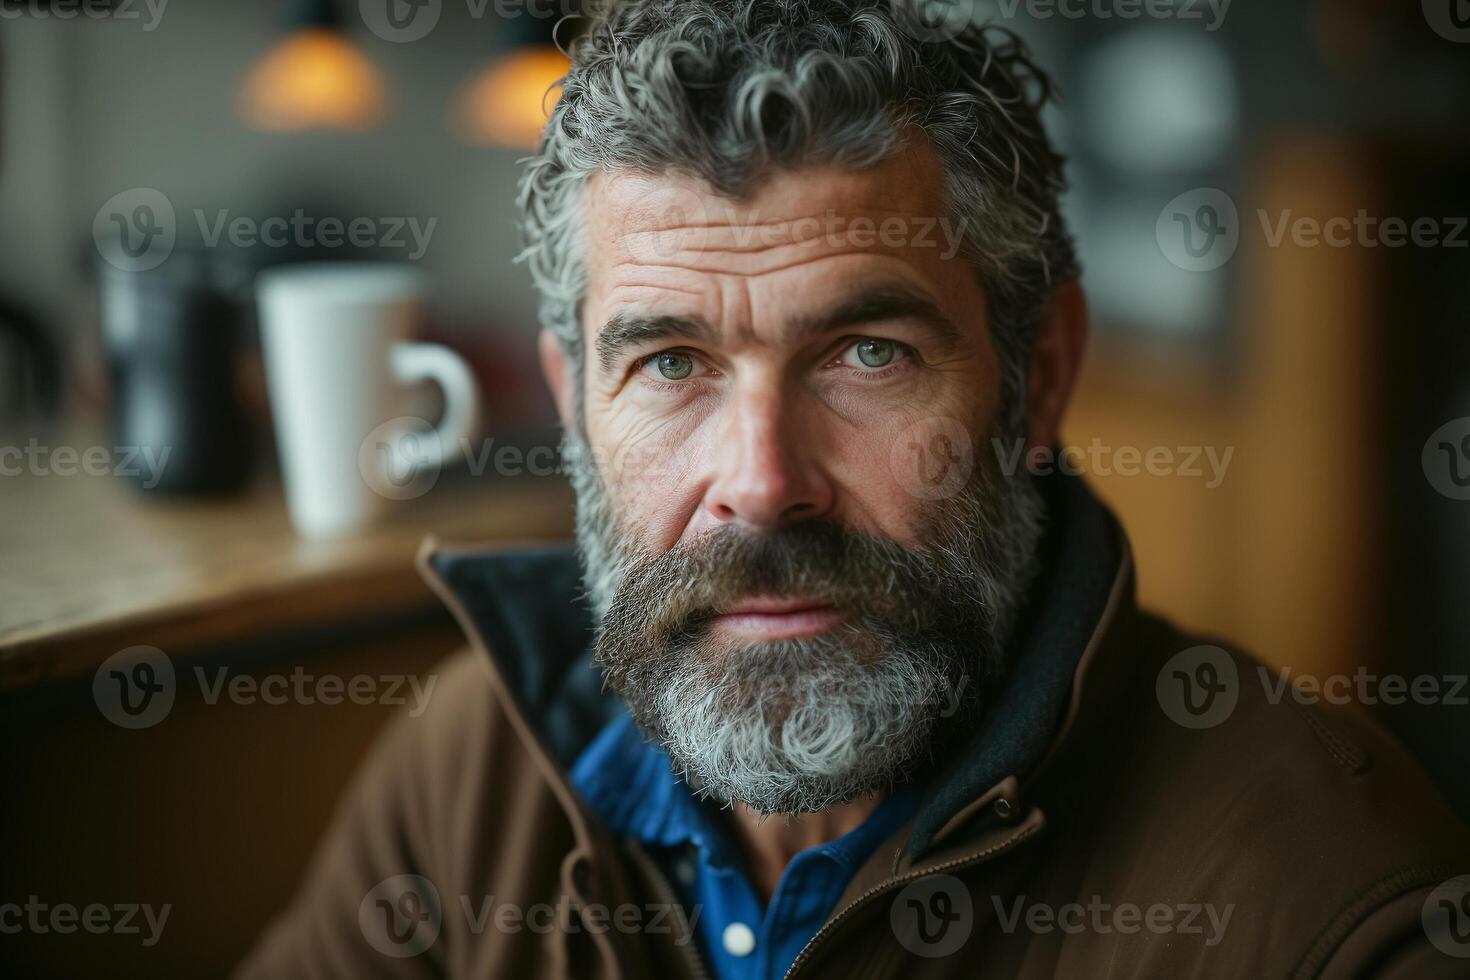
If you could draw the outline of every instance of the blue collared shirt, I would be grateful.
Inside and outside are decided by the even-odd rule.
[[[664,869],[690,911],[697,942],[714,975],[722,980],[765,980],[782,976],[829,915],[857,870],[884,841],[899,830],[916,809],[917,795],[909,786],[896,789],[858,828],[839,838],[797,853],[785,869],[766,908],[743,869],[740,854],[717,818],[716,805],[696,799],[687,784],[674,772],[667,754],[644,739],[626,712],[607,725],[578,757],[570,772],[570,781],[589,806],[615,834],[638,840]]]

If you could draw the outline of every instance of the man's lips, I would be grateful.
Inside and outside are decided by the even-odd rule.
[[[773,597],[753,597],[732,604],[711,619],[711,626],[720,631],[758,639],[778,639],[817,634],[835,627],[846,618],[847,612],[830,604],[808,599]]]

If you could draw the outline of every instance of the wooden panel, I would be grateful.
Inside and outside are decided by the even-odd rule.
[[[1214,490],[1189,477],[1091,476],[1091,482],[1122,518],[1137,553],[1142,601],[1191,629],[1214,633],[1244,644],[1268,662],[1322,674],[1371,662],[1372,638],[1379,610],[1369,586],[1381,492],[1373,460],[1383,458],[1372,371],[1375,316],[1379,303],[1372,254],[1362,249],[1268,243],[1257,213],[1262,208],[1273,223],[1285,212],[1323,220],[1372,208],[1373,177],[1350,142],[1308,139],[1271,144],[1261,155],[1237,204],[1242,222],[1233,352],[1230,362],[1210,365],[1188,358],[1103,349],[1088,362],[1066,431],[1066,442],[1084,447],[1094,436],[1111,446],[1214,446],[1218,454],[1234,449],[1226,479]]]
[[[86,904],[146,903],[172,906],[158,942],[145,947],[143,935],[20,932],[0,943],[6,977],[224,977],[271,917],[286,907],[341,793],[374,736],[388,720],[412,707],[378,703],[238,703],[223,695],[211,702],[182,670],[178,697],[166,719],[146,730],[124,731],[105,720],[92,702],[89,683],[64,683],[12,693],[0,700],[0,735],[8,749],[0,757],[7,806],[0,808],[0,859],[7,901]],[[364,622],[356,632],[333,641],[306,644],[266,665],[210,658],[208,678],[290,673],[299,666],[311,678],[413,674],[424,686],[442,657],[465,642],[448,617],[407,628]]]

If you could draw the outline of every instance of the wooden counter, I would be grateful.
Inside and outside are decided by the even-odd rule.
[[[262,478],[237,496],[213,500],[155,497],[115,476],[7,476],[0,480],[0,691],[89,673],[115,651],[136,644],[156,645],[174,655],[247,640],[253,635],[323,626],[363,616],[390,616],[437,603],[419,577],[412,560],[426,533],[448,540],[525,541],[565,538],[571,529],[572,495],[558,477],[474,477],[450,471],[421,499],[400,503],[385,524],[339,540],[315,541],[299,538],[290,527],[279,483]]]

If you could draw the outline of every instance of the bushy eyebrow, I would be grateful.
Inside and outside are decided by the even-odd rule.
[[[678,339],[703,340],[713,336],[714,332],[706,321],[697,316],[641,316],[620,313],[612,316],[599,332],[595,345],[603,370],[611,370],[625,350],[658,340]]]
[[[914,321],[930,332],[946,354],[958,344],[962,335],[959,326],[926,294],[903,286],[887,285],[867,289],[843,301],[833,308],[819,315],[795,319],[788,327],[789,335],[797,337],[833,333],[843,329],[869,324],[899,320]]]
[[[900,320],[914,321],[931,333],[946,354],[960,342],[961,330],[932,299],[920,292],[903,286],[887,285],[864,290],[820,314],[793,319],[785,328],[788,338],[815,336],[872,323]],[[680,340],[709,341],[717,332],[702,317],[665,315],[654,316],[620,313],[610,317],[599,332],[595,344],[603,370],[612,370],[625,351],[657,341]]]

